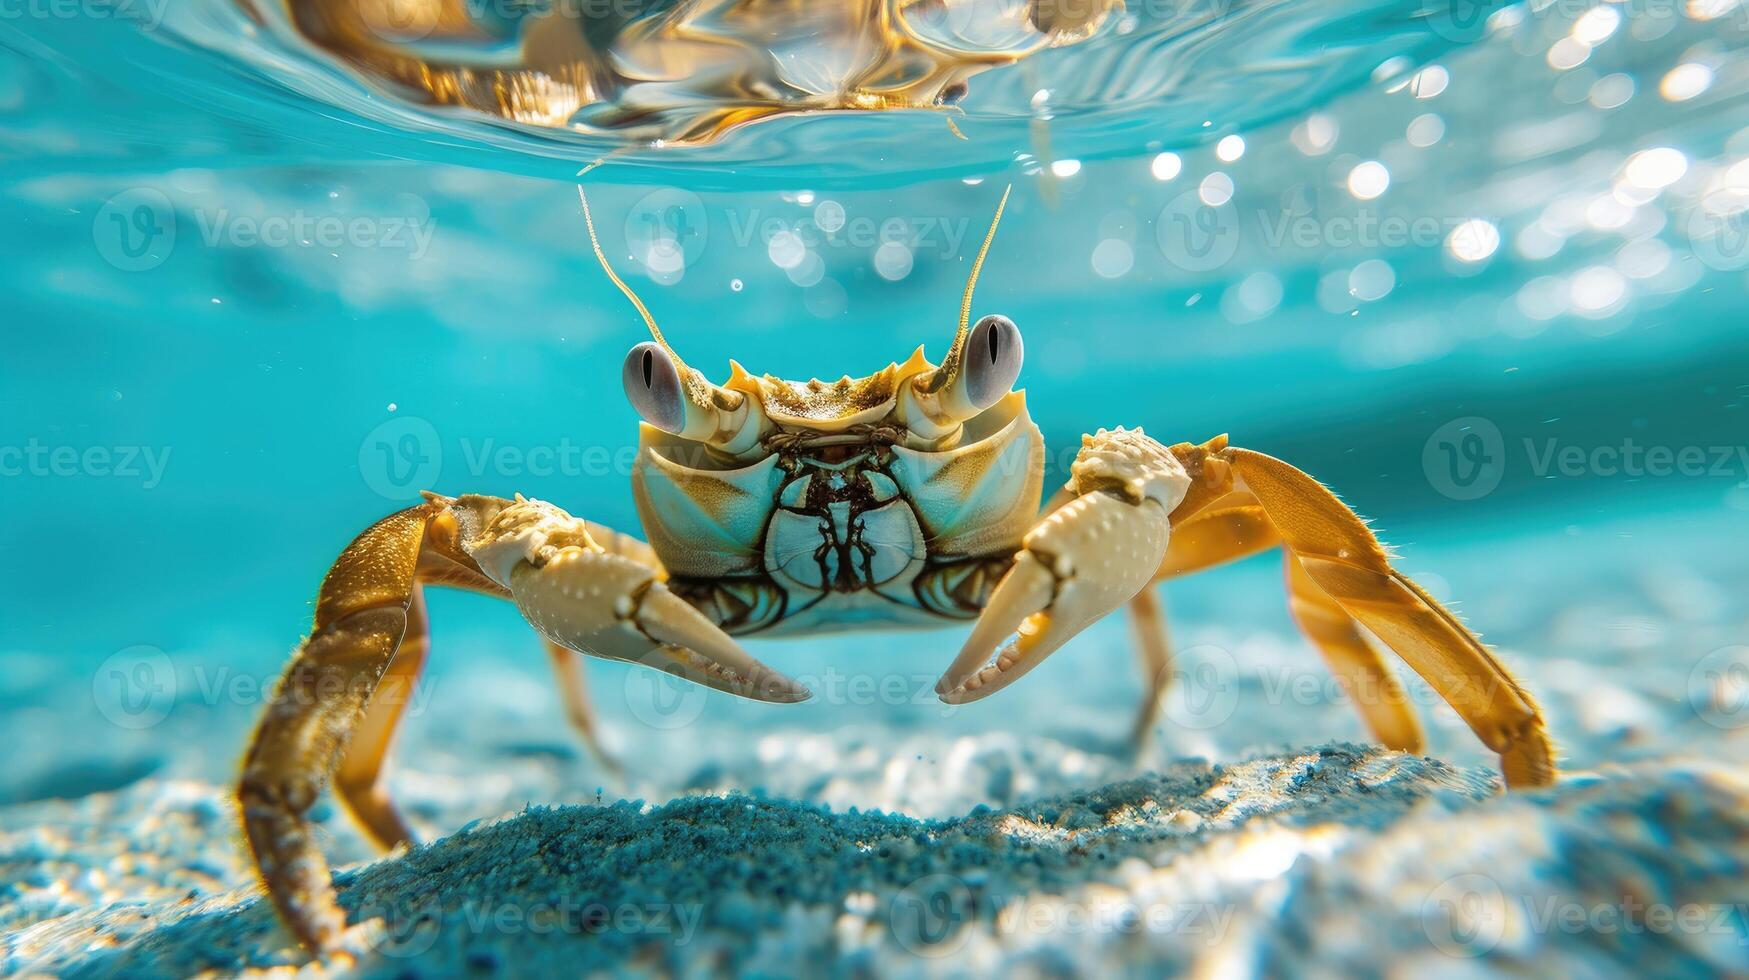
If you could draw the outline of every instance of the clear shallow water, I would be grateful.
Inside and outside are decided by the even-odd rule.
[[[1424,904],[1479,873],[1513,901],[1549,894],[1614,904],[1616,887],[1721,907],[1741,898],[1731,822],[1749,725],[1749,425],[1749,304],[1749,8],[1732,2],[1130,4],[1086,37],[1028,38],[1018,4],[915,6],[918,22],[959,30],[948,60],[998,46],[1007,54],[965,77],[958,108],[779,115],[686,147],[651,143],[725,108],[844,95],[803,19],[773,19],[762,42],[792,57],[742,72],[789,88],[629,86],[630,60],[586,107],[540,121],[435,105],[299,34],[277,7],[40,2],[0,8],[0,688],[0,868],[0,971],[39,955],[96,969],[155,956],[227,970],[300,961],[271,923],[235,844],[229,790],[248,729],[308,620],[315,585],[346,538],[425,489],[532,495],[635,532],[626,468],[636,420],[615,379],[643,328],[589,257],[573,186],[584,163],[605,247],[693,366],[837,378],[948,344],[971,251],[1004,185],[1015,188],[974,308],[1010,314],[1027,337],[1023,381],[1059,477],[1083,430],[1126,423],[1169,441],[1219,434],[1290,460],[1332,485],[1400,549],[1399,567],[1460,610],[1538,696],[1571,781],[1553,795],[1442,799],[1397,823],[1381,809],[1341,835],[1250,816],[1336,798],[1291,790],[1311,767],[1340,784],[1342,767],[1305,747],[1366,736],[1351,706],[1288,621],[1272,556],[1166,586],[1180,670],[1148,755],[1135,762],[1118,746],[1139,690],[1125,623],[1108,617],[997,699],[950,710],[931,691],[964,631],[751,642],[755,654],[815,689],[814,702],[781,709],[671,685],[622,664],[591,664],[591,685],[622,781],[577,747],[530,631],[498,602],[434,594],[434,656],[396,753],[390,785],[416,828],[430,838],[524,806],[743,790],[808,805],[946,817],[1100,787],[1159,765],[1178,776],[1257,755],[1189,802],[1229,820],[1147,875],[1136,859],[1067,892],[1215,896],[1243,913],[1232,943],[1214,949],[1162,932],[1152,955],[1052,933],[1027,948],[992,928],[972,946],[994,962],[1124,964],[1379,964],[1376,921],[1427,968],[1617,961],[1634,947],[1556,931],[1516,933],[1488,959],[1450,959]],[[797,917],[791,892],[756,907],[733,895],[708,907],[753,962],[789,962],[797,947],[917,970],[916,951],[839,944],[848,927],[902,934],[886,895],[833,893]],[[1411,678],[1432,756],[1464,768],[1495,765],[1451,709]],[[472,47],[403,39],[424,58],[518,58],[519,18],[504,17]],[[1728,927],[1658,949],[1741,970],[1741,907]],[[312,812],[337,862],[373,853],[332,804]],[[1365,763],[1369,781],[1425,765],[1390,756]],[[397,974],[408,964],[378,950],[365,969]],[[1440,776],[1481,791],[1487,775]]]
[[[261,688],[307,624],[309,595],[341,541],[422,488],[542,496],[609,524],[636,529],[622,462],[636,422],[614,379],[640,326],[588,257],[572,185],[579,164],[621,151],[588,178],[610,250],[689,360],[798,377],[859,374],[949,340],[968,254],[1004,183],[1016,191],[978,293],[978,309],[1008,312],[1026,333],[1031,408],[1054,448],[1099,425],[1140,424],[1169,441],[1232,434],[1324,478],[1411,554],[1420,575],[1544,678],[1598,677],[1680,713],[1691,673],[1745,632],[1741,565],[1724,555],[1749,527],[1744,307],[1749,161],[1749,12],[1728,3],[1508,6],[1455,12],[1410,4],[1296,3],[1137,7],[1093,35],[972,76],[953,137],[938,110],[797,115],[744,126],[705,146],[657,148],[610,131],[518,125],[397,95],[276,24],[206,0],[137,19],[26,12],[0,21],[7,318],[0,396],[6,564],[0,646],[12,660],[19,730],[100,770],[93,786],[178,757],[206,777],[224,779],[260,695],[213,688],[210,669],[232,665]],[[1097,706],[1064,717],[1096,727],[1124,703],[1129,655],[1114,621],[1064,652],[1002,712],[960,715],[970,728],[1018,728],[1060,699]],[[497,677],[518,704],[547,683],[522,627],[491,604],[446,599],[438,608],[437,677]],[[1236,651],[1235,621],[1294,651],[1268,561],[1171,588],[1189,633]],[[164,724],[119,732],[91,725],[105,663],[163,650],[185,678]],[[893,730],[927,728],[932,717],[880,702],[772,716],[709,700],[739,724],[831,730],[844,715]],[[878,661],[892,641],[858,636],[774,647],[785,667]],[[1622,751],[1576,709],[1555,727],[1585,766]],[[1174,749],[1224,754],[1279,735],[1275,730],[1172,740]],[[639,733],[625,672],[607,667],[605,713]],[[958,645],[949,632],[906,642],[924,675]],[[1718,726],[1678,726],[1654,748],[1715,747]],[[441,764],[462,771],[477,761],[434,723]],[[530,723],[561,732],[555,708],[540,703]]]

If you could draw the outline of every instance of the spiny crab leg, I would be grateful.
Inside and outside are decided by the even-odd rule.
[[[585,522],[546,502],[519,497],[485,528],[479,541],[463,543],[485,574],[506,587],[525,618],[544,636],[562,646],[599,657],[643,664],[724,692],[756,700],[784,703],[803,701],[812,695],[806,688],[755,659],[697,609],[670,591],[648,566],[602,549],[590,536]]]
[[[300,647],[256,729],[237,789],[246,839],[281,920],[300,942],[317,953],[335,949],[346,927],[310,813],[364,726],[358,761],[341,791],[386,843],[412,836],[378,792],[383,755],[399,712],[372,697],[400,697],[417,677],[425,649],[421,584],[448,584],[506,596],[549,640],[581,653],[654,665],[739,696],[771,701],[805,700],[809,692],[750,657],[713,623],[665,588],[659,570],[603,546],[586,523],[542,502],[468,495],[453,499],[428,493],[425,503],[391,515],[369,528],[345,548],[322,583],[311,637]],[[378,691],[386,676],[393,691]]]
[[[1085,436],[1064,491],[1069,498],[1040,521],[1025,537],[1011,569],[999,582],[963,649],[935,687],[947,703],[961,704],[987,697],[1024,675],[1081,630],[1124,604],[1152,581],[1166,551],[1170,528],[1169,516],[1190,487],[1190,477],[1173,453],[1138,429],[1119,428]],[[997,650],[1013,634],[1015,641]]]

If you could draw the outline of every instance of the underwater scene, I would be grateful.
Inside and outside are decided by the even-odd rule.
[[[0,744],[0,976],[326,976],[1696,976],[1749,974],[1749,2],[1701,0],[0,0]]]

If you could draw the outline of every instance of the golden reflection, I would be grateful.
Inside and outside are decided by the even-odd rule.
[[[765,118],[797,112],[952,107],[966,94],[969,78],[990,68],[1011,64],[1047,47],[1077,42],[1096,32],[1123,0],[242,0],[279,5],[297,33],[346,63],[420,102],[469,108],[528,125],[622,134],[674,143],[707,143],[733,128]]]

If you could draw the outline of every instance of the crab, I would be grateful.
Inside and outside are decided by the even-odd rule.
[[[1016,387],[1024,347],[1017,325],[1000,314],[970,320],[974,287],[1008,199],[1005,192],[971,268],[953,341],[940,365],[917,353],[864,378],[799,383],[752,375],[736,363],[721,386],[685,364],[601,250],[586,197],[578,190],[595,257],[650,329],[625,360],[621,380],[643,423],[631,482],[647,543],[535,499],[435,494],[370,526],[343,550],[320,586],[312,631],[296,652],[249,745],[238,789],[244,833],[267,891],[290,934],[314,952],[333,950],[347,927],[309,813],[329,783],[368,835],[386,849],[414,838],[385,791],[384,760],[428,651],[425,586],[467,589],[509,600],[545,640],[570,720],[593,743],[597,726],[584,689],[581,656],[643,664],[740,697],[778,703],[805,701],[810,692],[749,655],[737,638],[972,622],[969,636],[935,689],[951,705],[979,701],[1017,681],[1093,622],[1125,606],[1135,624],[1145,689],[1130,736],[1136,740],[1152,729],[1170,673],[1170,654],[1154,583],[1280,547],[1296,623],[1348,688],[1373,738],[1394,750],[1420,752],[1421,729],[1371,633],[1438,692],[1498,758],[1508,788],[1548,785],[1556,769],[1537,703],[1459,618],[1398,570],[1364,521],[1314,478],[1275,458],[1231,445],[1226,437],[1167,445],[1132,427],[1085,434],[1064,486],[1041,507],[1045,443]]]

